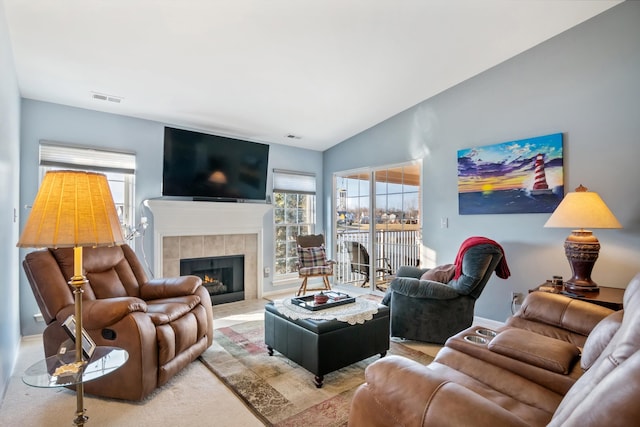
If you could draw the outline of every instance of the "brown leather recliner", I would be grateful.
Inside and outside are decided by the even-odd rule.
[[[113,373],[84,385],[85,392],[93,395],[130,400],[140,400],[167,381],[201,354],[211,345],[213,337],[212,299],[197,276],[149,279],[136,255],[128,245],[83,249],[83,265],[88,282],[84,287],[83,302],[83,326],[98,346],[113,346],[128,350],[128,361]],[[73,248],[34,251],[26,255],[23,266],[47,327],[42,335],[46,358],[56,354],[61,343],[69,338],[60,325],[74,312],[74,297],[68,281],[73,275]]]
[[[529,295],[520,311],[492,336],[482,340],[475,326],[449,339],[428,367],[398,356],[387,356],[369,365],[365,372],[366,383],[360,386],[354,395],[349,416],[349,427],[402,426],[521,426],[586,427],[638,425],[640,416],[640,315],[640,273],[633,278],[624,292],[624,310],[615,311],[563,296],[536,292]]]

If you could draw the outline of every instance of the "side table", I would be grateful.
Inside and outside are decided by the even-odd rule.
[[[609,308],[613,310],[621,310],[623,307],[623,298],[625,289],[606,287],[599,287],[599,292],[584,292],[580,293],[574,292],[564,292],[562,286],[555,286],[550,282],[546,282],[528,291],[531,292],[544,292],[562,294],[571,298],[585,301],[591,303]]]
[[[128,351],[117,347],[97,346],[92,356],[78,372],[74,373],[55,375],[61,368],[75,361],[75,351],[69,351],[64,354],[47,357],[27,368],[22,378],[25,384],[35,387],[50,388],[75,385],[81,388],[84,383],[104,376],[123,366],[128,358]],[[83,425],[88,418],[82,413],[76,413],[75,425]],[[78,393],[79,400],[83,394]]]

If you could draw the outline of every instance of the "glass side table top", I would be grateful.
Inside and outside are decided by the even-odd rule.
[[[70,351],[63,355],[57,355],[49,357],[34,364],[27,369],[23,376],[23,382],[30,386],[50,388],[51,387],[59,387],[77,384],[81,382],[87,382],[104,376],[110,373],[124,365],[128,358],[128,351],[117,347],[97,346],[92,357],[79,372],[62,375],[54,375],[55,371],[62,367],[63,365],[70,364],[75,362],[75,351]]]

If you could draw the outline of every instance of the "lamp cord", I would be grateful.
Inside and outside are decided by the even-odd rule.
[[[141,250],[144,262],[147,269],[151,277],[151,278],[155,278],[153,270],[150,265],[147,256],[145,249],[145,239],[144,239],[148,225],[147,218],[149,217],[145,214],[145,210],[149,208],[142,201],[141,206],[141,213],[142,211],[141,219],[141,223],[138,228],[142,230],[139,233]]]
[[[155,278],[153,271],[149,264],[145,250],[144,240],[145,232],[146,231],[143,231],[140,236],[141,240],[141,249],[145,265],[150,274],[151,278]]]

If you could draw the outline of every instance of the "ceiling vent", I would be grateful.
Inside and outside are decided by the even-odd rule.
[[[107,101],[115,103],[121,103],[124,98],[112,95],[109,95],[95,92],[91,92],[93,100],[94,99],[103,101]]]

